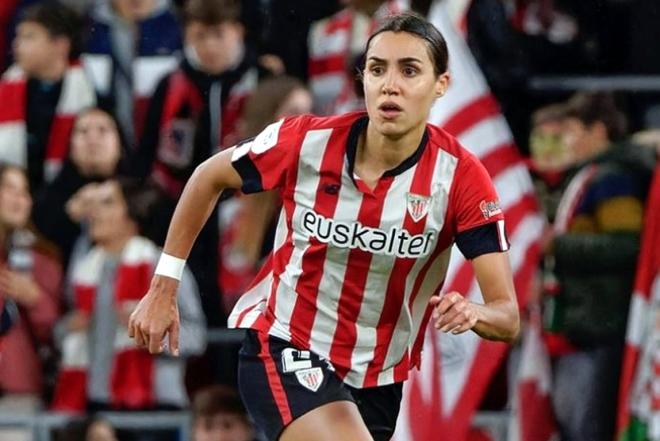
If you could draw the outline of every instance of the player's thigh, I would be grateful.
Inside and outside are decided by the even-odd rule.
[[[279,439],[281,441],[374,441],[365,424],[355,403],[348,401],[335,401],[314,409],[291,422],[284,430]]]

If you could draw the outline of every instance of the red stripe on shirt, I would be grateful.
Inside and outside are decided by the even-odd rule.
[[[373,387],[378,385],[378,376],[383,369],[392,336],[395,331],[397,322],[403,305],[407,278],[417,259],[403,258],[397,258],[392,268],[385,295],[385,300],[377,328],[376,343],[372,362],[368,366],[364,384],[364,387]],[[435,170],[438,157],[439,149],[427,148],[424,153],[424,157],[420,158],[415,170],[409,192],[416,195],[430,196],[432,192],[431,185],[433,181],[432,176]],[[404,217],[403,227],[411,236],[423,234],[425,229],[427,216],[422,220],[415,222],[408,211]],[[405,360],[403,364],[407,365],[408,353],[403,355]]]
[[[317,310],[316,304],[320,282],[323,275],[323,268],[326,257],[327,245],[322,243],[315,237],[310,237],[309,246],[304,253],[302,261],[302,273],[298,280],[295,288],[297,296],[290,322],[290,329],[294,342],[308,348],[310,344],[310,338]],[[339,191],[326,192],[325,187],[329,185],[340,185],[341,181],[348,131],[342,130],[333,130],[327,142],[321,163],[319,174],[320,178],[316,192],[316,197],[313,210],[317,213],[327,218],[333,218],[339,199]]]
[[[351,366],[351,360],[357,337],[356,323],[359,316],[372,257],[372,253],[367,252],[358,248],[350,251],[347,262],[347,268],[337,308],[338,312],[338,319],[330,352],[330,359],[335,366],[337,374],[342,378],[347,374]],[[375,228],[379,227],[385,200],[388,191],[394,180],[394,177],[385,177],[380,180],[372,193],[365,193],[359,211],[357,221],[364,226]]]

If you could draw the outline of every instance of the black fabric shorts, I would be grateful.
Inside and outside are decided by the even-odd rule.
[[[402,383],[364,389],[356,389],[345,384],[335,373],[330,363],[312,352],[301,350],[284,340],[253,330],[248,330],[239,355],[239,390],[248,412],[260,431],[264,433],[269,441],[276,441],[286,426],[295,419],[314,409],[331,402],[344,400],[355,402],[368,429],[375,441],[388,441],[393,435],[399,411],[402,394]]]

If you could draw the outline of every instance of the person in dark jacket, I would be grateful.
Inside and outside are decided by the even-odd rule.
[[[190,0],[183,11],[185,42],[184,56],[178,69],[161,80],[150,102],[144,133],[133,164],[135,175],[142,178],[151,177],[166,194],[173,210],[185,184],[197,165],[224,147],[228,147],[238,141],[237,125],[245,101],[257,84],[258,74],[256,59],[244,43],[244,28],[240,21],[240,4],[233,0]],[[201,233],[204,239],[197,242],[189,262],[201,291],[205,310],[210,325],[220,325],[224,322],[217,279],[219,234],[216,221],[209,221]],[[169,216],[163,216],[163,222],[168,222]]]
[[[625,335],[628,306],[632,289],[644,211],[644,205],[655,159],[650,151],[625,141],[625,119],[616,107],[611,94],[578,94],[568,102],[565,111],[564,140],[581,166],[571,179],[559,203],[554,223],[554,239],[551,247],[558,289],[546,316],[553,316],[552,325],[556,337],[564,340],[563,348],[554,361],[553,403],[563,440],[612,440],[622,349]]]
[[[91,108],[80,114],[73,127],[70,153],[60,174],[51,184],[47,185],[37,194],[33,211],[33,221],[40,232],[59,247],[64,262],[67,263],[76,239],[81,234],[81,224],[84,220],[89,191],[88,184],[102,181],[114,176],[124,167],[127,158],[116,122],[111,115],[98,108]]]

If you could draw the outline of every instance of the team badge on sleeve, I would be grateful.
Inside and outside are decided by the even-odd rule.
[[[318,390],[322,383],[324,377],[322,369],[319,367],[312,368],[306,369],[296,371],[295,374],[299,383],[306,388],[314,392]]]
[[[502,212],[499,201],[495,200],[496,201],[488,201],[482,200],[479,207],[485,219],[488,219],[493,216],[501,214]]]
[[[427,215],[429,209],[431,197],[429,196],[424,196],[411,193],[407,193],[407,210],[414,222],[417,222]]]

